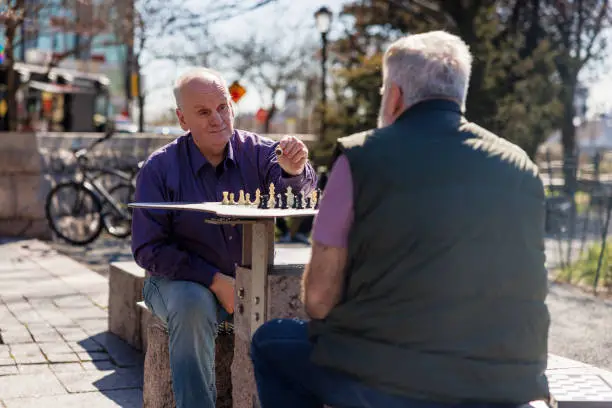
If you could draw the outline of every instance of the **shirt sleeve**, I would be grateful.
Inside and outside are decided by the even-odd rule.
[[[197,255],[181,249],[171,238],[171,229],[172,217],[170,212],[165,210],[136,209],[133,210],[132,223],[132,251],[137,264],[155,276],[192,281],[208,286],[219,269]],[[135,202],[167,202],[163,179],[153,163],[149,162],[139,171],[135,195]]]
[[[304,194],[309,194],[316,188],[317,180],[316,172],[309,161],[306,164],[303,172],[299,175],[293,176],[285,172],[280,166],[274,149],[278,146],[278,142],[269,147],[266,147],[263,153],[265,164],[259,167],[264,170],[264,180],[266,180],[266,186],[273,182],[277,191],[285,191],[287,187],[291,187],[294,193],[300,192]]]
[[[353,202],[353,185],[352,176],[348,160],[345,155],[340,155],[334,164],[331,171],[319,206],[319,210],[313,225],[313,240],[324,245],[341,248],[347,248],[349,232],[353,222],[354,217]]]

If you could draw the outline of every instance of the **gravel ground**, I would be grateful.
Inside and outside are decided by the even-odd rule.
[[[574,359],[612,370],[612,302],[592,295],[581,290],[567,285],[551,283],[549,296],[547,301],[552,319],[549,343],[549,351],[555,354]],[[108,274],[108,262],[132,260],[129,239],[121,240],[106,236],[102,236],[99,240],[86,247],[75,247],[57,242],[52,245],[59,251],[86,265],[91,269],[105,276]],[[552,243],[548,243],[549,262],[555,263],[555,248]]]

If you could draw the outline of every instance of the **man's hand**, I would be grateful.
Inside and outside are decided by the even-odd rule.
[[[233,314],[234,310],[235,300],[234,288],[235,284],[235,280],[231,277],[225,275],[219,272],[214,275],[214,276],[211,284],[209,288],[215,295],[222,306],[229,314]]]
[[[284,136],[279,143],[279,145],[282,150],[282,154],[278,157],[278,162],[281,168],[287,173],[293,176],[299,175],[303,172],[308,159],[308,150],[305,144],[294,136]]]

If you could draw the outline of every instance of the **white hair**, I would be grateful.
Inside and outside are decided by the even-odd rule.
[[[392,43],[385,53],[383,60],[385,87],[391,81],[401,88],[405,105],[410,106],[423,100],[433,98],[445,98],[456,100],[464,111],[473,58],[466,43],[456,36],[443,31],[432,31],[430,32],[406,36]]]
[[[224,78],[219,72],[209,68],[198,68],[189,71],[181,75],[176,81],[173,89],[174,97],[176,102],[177,108],[181,109],[181,91],[183,86],[191,81],[195,79],[201,79],[212,82],[217,82],[221,84],[227,90],[227,84]]]

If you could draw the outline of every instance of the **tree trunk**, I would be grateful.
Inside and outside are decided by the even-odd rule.
[[[14,54],[14,45],[16,30],[16,25],[12,22],[7,22],[5,30],[5,51],[7,88],[6,92],[7,104],[7,126],[9,131],[17,131],[17,104],[16,97],[18,85],[17,78],[17,74],[14,68],[15,59]]]
[[[138,98],[139,106],[139,131],[140,133],[144,133],[145,123],[145,115],[144,111],[145,103],[145,97],[142,90],[140,90],[140,94]]]
[[[272,106],[271,106],[265,121],[264,126],[264,133],[270,133],[270,129],[272,118],[276,111],[276,106],[274,102],[273,101]]]
[[[565,192],[571,196],[576,192],[577,186],[577,179],[576,181],[578,162],[575,135],[576,132],[573,120],[575,115],[574,99],[576,86],[569,83],[563,93],[563,104],[564,102],[561,130],[563,153],[563,162],[564,188]]]

